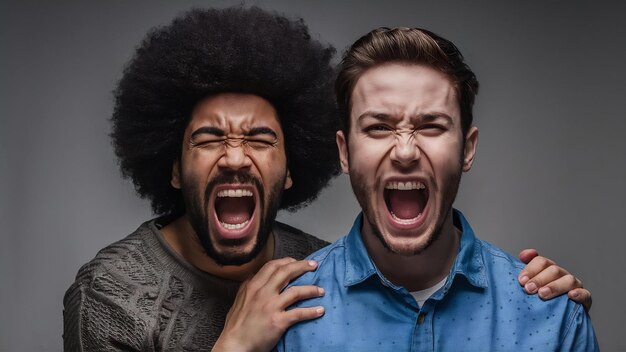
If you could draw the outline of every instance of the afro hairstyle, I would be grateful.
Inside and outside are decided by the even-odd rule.
[[[115,105],[112,117],[112,142],[124,177],[131,179],[138,194],[143,198],[149,198],[154,214],[175,216],[182,215],[185,211],[181,192],[170,185],[172,165],[181,156],[183,136],[195,104],[207,96],[227,92],[255,94],[269,101],[276,109],[284,135],[288,166],[293,183],[292,187],[284,191],[279,208],[292,211],[309,204],[339,171],[338,154],[335,142],[335,133],[340,124],[332,89],[336,71],[331,61],[335,53],[335,48],[312,39],[303,20],[291,20],[276,13],[271,13],[256,7],[246,8],[241,6],[223,9],[194,9],[173,20],[169,25],[151,30],[137,48],[134,56],[125,68],[114,94]]]

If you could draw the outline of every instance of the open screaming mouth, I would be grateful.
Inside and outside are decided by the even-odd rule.
[[[244,228],[250,221],[253,215],[255,207],[255,198],[253,194],[249,189],[241,188],[229,188],[220,190],[217,192],[215,200],[215,212],[221,226],[228,230],[236,230]]]
[[[385,187],[384,194],[384,198],[387,208],[393,219],[401,223],[410,223],[415,221],[420,217],[424,210],[428,201],[428,191],[423,183],[418,181],[410,181],[406,182],[389,182]]]

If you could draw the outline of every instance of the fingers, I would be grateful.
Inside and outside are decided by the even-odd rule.
[[[282,258],[282,259],[270,261],[263,266],[256,275],[242,283],[231,310],[232,313],[249,305],[261,307],[267,305],[275,308],[272,309],[284,310],[291,305],[301,300],[316,297],[323,295],[323,289],[313,286],[294,286],[282,293],[281,292],[288,284],[291,281],[306,272],[315,270],[317,266],[317,262],[312,260],[303,260],[297,261],[291,258]]]
[[[540,292],[540,298],[548,299],[565,293],[571,289],[579,287],[582,287],[582,283],[567,271],[556,265],[550,265],[535,275],[536,276],[529,277],[527,281],[524,285],[526,292],[532,294]]]
[[[325,291],[321,288],[316,286],[309,285],[307,286],[293,286],[284,291],[280,296],[281,304],[286,307],[290,306],[296,302],[311,298],[323,296]],[[324,307],[320,306],[297,308],[284,311],[282,318],[288,327],[298,322],[318,318],[324,314]]]
[[[303,260],[297,261],[292,258],[283,258],[267,262],[254,276],[241,285],[246,287],[246,292],[253,293],[264,291],[277,292],[281,290],[292,280],[306,272],[314,270],[317,266],[317,262],[310,260]]]
[[[541,299],[548,300],[568,292],[568,297],[578,303],[582,304],[588,312],[590,310],[592,303],[592,299],[590,291],[582,287],[582,282],[571,274],[568,274],[553,281],[538,289],[538,295]]]
[[[283,266],[297,261],[291,257],[279,258],[281,259],[272,260],[264,264],[261,268],[249,281],[256,281],[264,283],[268,282],[274,274],[276,270]]]
[[[288,307],[299,301],[311,298],[323,296],[324,294],[324,289],[320,287],[311,285],[305,286],[294,286],[290,287],[279,295],[279,305],[284,307]]]
[[[518,277],[519,283],[523,286],[527,285],[531,280],[548,268],[553,267],[551,270],[559,269],[564,271],[566,273],[563,269],[555,265],[555,263],[547,258],[541,256],[537,256],[533,258],[521,272]],[[544,275],[544,280],[547,277],[552,279],[545,281],[540,282],[536,289],[544,284],[564,275],[564,274],[559,275],[558,273],[552,272],[551,273],[552,276]],[[519,255],[521,255],[524,251]]]
[[[295,286],[283,291],[290,281],[306,272],[317,269],[317,262],[308,260],[297,261],[291,258],[283,258],[268,262],[260,269],[256,275],[242,283],[234,302],[227,316],[224,328],[216,344],[223,350],[270,350],[277,342],[288,327],[299,321],[317,318],[324,314],[323,307],[314,307],[286,309],[301,300],[318,297],[324,294],[323,289],[313,286]]]
[[[285,265],[278,270],[272,278],[272,280],[278,288],[282,290],[291,281],[300,276],[306,272],[315,270],[317,267],[317,262],[313,260],[301,260]]]
[[[317,262],[312,260],[303,260],[299,261],[293,261],[283,265],[277,264],[270,267],[271,275],[266,282],[261,281],[263,288],[275,291],[279,291],[285,288],[289,282],[306,272],[315,270],[317,266]]]
[[[537,293],[540,298],[546,300],[568,293],[568,297],[573,300],[584,305],[587,311],[591,308],[592,302],[591,292],[583,288],[582,281],[571,274],[563,268],[557,265],[550,259],[537,255],[535,250],[531,249],[522,251],[519,256],[521,260],[532,258],[527,265],[518,276],[518,280],[528,294],[533,294]]]
[[[551,277],[547,279],[541,278],[538,280],[550,280],[546,283],[542,284],[535,284],[534,286],[539,287],[532,292],[530,292],[527,288],[527,292],[533,293],[537,292],[540,298],[545,299],[550,299],[568,292],[573,289],[582,287],[582,282],[569,273],[555,279],[551,280]],[[534,284],[531,280],[525,287]]]
[[[314,319],[319,317],[324,314],[324,308],[321,306],[315,306],[317,307],[297,308],[289,310],[284,313],[284,318],[288,325],[288,327],[294,324],[302,321]]]
[[[523,263],[527,264],[534,258],[538,256],[538,254],[537,250],[533,249],[524,249],[519,253],[518,257]]]
[[[268,284],[277,270],[286,265],[296,262],[296,260],[289,257],[268,261],[253,277],[249,278],[242,283],[236,296],[234,302],[229,311],[228,315],[238,314],[242,310],[246,309],[246,303],[250,300],[255,300],[264,295],[262,293],[264,289],[275,292],[283,288],[271,287]]]
[[[592,303],[592,296],[590,291],[581,287],[582,288],[577,288],[569,291],[568,293],[568,297],[573,300],[579,303],[583,304],[587,312],[591,309]]]

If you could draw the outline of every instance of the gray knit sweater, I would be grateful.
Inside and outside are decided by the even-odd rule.
[[[64,351],[210,351],[222,331],[226,315],[233,302],[240,283],[208,274],[190,265],[168,246],[162,237],[154,220],[143,224],[131,235],[102,249],[94,258],[80,269],[74,282],[67,291],[64,298]],[[275,241],[274,258],[291,257],[301,259],[328,243],[284,224],[277,223],[274,229]]]

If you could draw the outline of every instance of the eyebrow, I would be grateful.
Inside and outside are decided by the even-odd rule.
[[[385,122],[393,121],[394,119],[389,115],[385,113],[383,113],[372,111],[367,111],[357,117],[357,122],[365,118],[369,117]]]
[[[277,135],[275,131],[268,127],[254,127],[245,135],[248,136],[253,136],[265,134],[266,135],[270,135],[275,139],[277,139]]]
[[[204,126],[195,130],[191,135],[192,140],[195,136],[196,136],[200,134],[209,134],[214,135],[220,137],[225,136],[225,132],[221,129],[216,127]]]
[[[370,117],[378,120],[384,122],[392,122],[398,119],[388,114],[374,111],[366,111],[357,118],[357,122],[365,118]],[[421,114],[415,116],[418,118],[424,123],[432,122],[440,118],[445,119],[448,123],[452,123],[453,121],[452,117],[444,113],[434,112],[429,113]]]
[[[208,126],[204,126],[195,130],[191,135],[192,140],[196,136],[200,134],[210,134],[219,137],[223,137],[227,134],[221,129],[216,127]],[[277,139],[277,135],[275,131],[268,127],[254,127],[247,132],[246,136],[250,137],[260,135],[269,135],[276,139]]]
[[[453,118],[448,115],[447,114],[434,112],[435,113],[427,113],[419,116],[424,123],[432,122],[440,118],[445,120],[449,123],[453,123]]]

